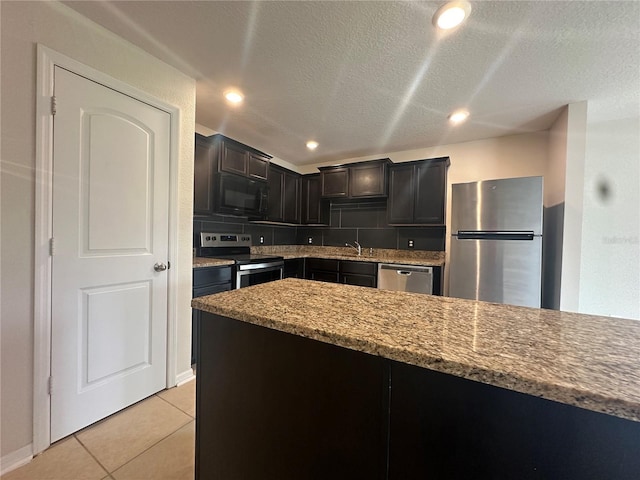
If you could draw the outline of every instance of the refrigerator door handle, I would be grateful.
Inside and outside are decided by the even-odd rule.
[[[465,231],[459,230],[456,237],[460,240],[534,240],[534,232],[532,231],[478,231]]]

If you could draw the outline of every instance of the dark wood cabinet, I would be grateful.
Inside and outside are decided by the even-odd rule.
[[[222,266],[220,267],[205,267],[193,269],[192,276],[192,298],[204,296],[232,289],[232,266]],[[192,309],[192,339],[191,364],[196,364],[198,341],[197,334],[202,313],[200,310]]]
[[[284,265],[283,278],[295,278],[304,279],[304,258],[297,258],[293,259],[284,259]]]
[[[235,173],[241,175],[247,175],[247,170],[248,154],[247,150],[234,142],[223,139],[220,142],[220,157],[219,170],[231,173]]]
[[[349,190],[351,198],[387,196],[387,162],[383,161],[372,161],[355,166],[350,167],[349,176]]]
[[[339,268],[340,272],[340,283],[375,288],[377,285],[377,263],[371,262],[341,260]]]
[[[339,283],[339,269],[340,261],[335,259],[311,258],[307,258],[305,262],[305,276],[307,279],[334,283]]]
[[[217,167],[216,162],[214,145],[210,139],[196,133],[195,138],[194,171],[194,213],[208,215],[214,213],[215,204],[214,189],[214,173]]]
[[[320,174],[303,175],[301,179],[302,185],[301,210],[302,215],[301,222],[304,224],[328,225],[330,218],[330,201],[321,197],[321,181]]]
[[[348,197],[349,193],[349,169],[346,167],[331,167],[325,170],[321,169],[321,178],[322,196],[324,197],[341,198]]]
[[[250,151],[249,153],[247,171],[248,176],[252,178],[259,179],[267,180],[268,174],[269,159],[268,159]]]
[[[321,185],[321,196],[327,198],[378,198],[387,196],[387,173],[388,165],[391,163],[389,159],[380,159],[346,165],[331,167],[320,167]]]
[[[373,262],[355,261],[318,258],[306,258],[305,278],[309,279],[334,283],[341,283],[375,288],[377,285],[377,263]]]
[[[195,138],[194,171],[194,215],[208,215],[221,212],[216,212],[216,174],[220,172],[230,173],[260,181],[267,180],[268,168],[271,157],[253,148],[218,134],[206,137],[196,133]]]
[[[214,141],[219,143],[220,156],[219,171],[224,171],[229,173],[233,173],[255,179],[263,180],[267,179],[269,161],[270,157],[247,146],[226,137],[219,136]]]
[[[447,179],[447,169],[450,163],[448,157],[437,158],[406,163],[392,166],[389,170],[389,194],[387,207],[388,215],[388,224],[393,225],[432,225],[443,226],[445,222],[445,214]]]
[[[268,197],[267,221],[296,224],[300,224],[300,204],[301,182],[300,175],[296,173],[275,165],[269,165],[269,172],[267,181],[269,190]]]

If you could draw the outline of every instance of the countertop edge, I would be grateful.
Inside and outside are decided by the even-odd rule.
[[[508,371],[499,371],[489,370],[435,356],[420,355],[337,333],[296,325],[257,315],[245,315],[234,310],[199,302],[197,298],[192,300],[192,306],[203,311],[223,316],[255,325],[354,350],[410,365],[435,371],[513,391],[609,415],[640,422],[640,406],[624,400],[566,386],[541,382],[531,378],[515,375]]]

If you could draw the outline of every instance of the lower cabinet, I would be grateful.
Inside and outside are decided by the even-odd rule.
[[[340,261],[335,259],[313,258],[306,258],[305,277],[307,279],[327,282],[338,283],[339,281],[339,269]]]
[[[373,288],[377,287],[377,263],[372,262],[350,261],[340,260],[340,283],[369,287]]]
[[[232,290],[232,266],[223,266],[221,267],[205,267],[193,269],[192,278],[192,298],[195,298],[225,291]],[[196,363],[198,342],[197,335],[198,327],[202,312],[192,308],[192,340],[191,361],[192,365]]]
[[[598,479],[637,480],[640,469],[640,422],[635,422],[504,389],[208,313],[203,313],[199,334],[200,339],[196,395],[196,435],[195,458],[196,480],[260,479],[265,480],[298,479],[383,479],[398,480],[439,479],[456,480],[483,479],[526,480],[553,479],[573,480]]]
[[[293,259],[284,259],[284,267],[283,278],[297,278],[304,279],[304,258],[297,258]]]
[[[306,274],[305,278],[313,280],[370,287],[375,288],[377,285],[377,264],[373,262],[352,261],[344,260],[313,258],[308,258],[306,261]]]

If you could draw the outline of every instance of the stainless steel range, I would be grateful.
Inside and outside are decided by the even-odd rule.
[[[227,259],[233,261],[235,265],[235,278],[234,287],[237,289],[283,278],[284,260],[282,256],[250,254],[251,238],[250,234],[237,234],[202,232],[197,238],[196,255],[201,257]]]

